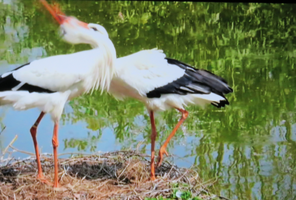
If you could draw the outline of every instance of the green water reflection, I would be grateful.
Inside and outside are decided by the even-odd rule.
[[[295,178],[296,136],[295,108],[296,98],[295,58],[296,4],[266,4],[174,2],[139,2],[77,1],[59,1],[62,9],[68,14],[87,22],[100,23],[106,28],[116,48],[118,57],[124,56],[143,49],[157,48],[163,49],[167,56],[181,60],[186,63],[209,70],[225,78],[234,89],[234,93],[228,96],[231,105],[221,110],[211,106],[203,110],[197,107],[188,107],[189,117],[170,144],[168,150],[172,151],[175,145],[183,143],[188,137],[185,157],[194,157],[201,176],[205,180],[220,177],[215,188],[221,195],[234,199],[292,199],[296,194]],[[0,62],[13,64],[25,62],[35,51],[41,57],[74,52],[90,48],[86,45],[73,46],[58,40],[57,25],[35,0],[18,1],[0,0]],[[91,130],[102,130],[107,127],[113,128],[117,140],[122,143],[122,147],[135,149],[139,142],[139,138],[145,142],[141,147],[143,151],[150,148],[150,131],[149,116],[142,104],[133,100],[119,102],[106,94],[96,93],[92,95],[85,95],[72,101],[73,112],[63,116],[63,120],[72,122],[85,121]],[[175,110],[157,114],[156,122],[159,135],[157,139],[158,147],[166,138],[180,117]],[[102,135],[90,135],[84,140],[68,139],[64,141],[66,147],[74,147],[82,149],[101,150],[96,144]],[[38,50],[41,45],[46,51]]]

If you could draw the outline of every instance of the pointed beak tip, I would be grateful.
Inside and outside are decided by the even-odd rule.
[[[64,14],[60,9],[58,4],[56,4],[52,6],[47,3],[46,0],[40,0],[40,1],[50,13],[59,24],[61,25],[65,23],[70,23],[72,21],[73,17],[70,17]],[[89,29],[88,24],[84,22],[77,20],[79,25],[84,28]]]
[[[47,0],[40,0],[40,1],[44,6],[50,13],[54,18],[60,25],[64,23],[67,18],[67,16],[60,10],[58,5],[57,4],[53,6],[49,5],[46,1]]]

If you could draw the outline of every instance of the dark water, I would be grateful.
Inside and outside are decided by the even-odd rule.
[[[293,199],[296,194],[296,172],[295,168],[296,146],[295,90],[296,86],[295,67],[296,4],[265,4],[173,2],[139,2],[59,1],[62,9],[66,13],[86,22],[99,23],[105,27],[115,45],[118,57],[124,56],[145,49],[157,48],[163,49],[166,55],[197,67],[209,70],[225,78],[234,89],[234,93],[227,96],[231,106],[221,109],[210,106],[204,110],[197,107],[188,107],[189,117],[169,145],[168,152],[183,158],[173,160],[177,165],[189,167],[195,164],[203,180],[218,179],[215,189],[223,196],[233,199]],[[122,149],[134,149],[138,148],[150,154],[150,131],[149,116],[143,105],[137,101],[131,100],[120,102],[105,94],[96,93],[92,95],[85,95],[70,102],[66,107],[61,123],[59,152],[77,152],[112,151]],[[0,0],[0,73],[4,72],[32,60],[52,55],[71,53],[90,48],[86,45],[72,46],[60,40],[57,31],[58,26],[37,1]],[[16,134],[20,137],[13,145],[19,149],[33,152],[33,145],[28,131],[40,112],[36,109],[20,112],[5,107],[0,110],[1,124],[7,128],[0,136],[0,147],[4,149]],[[162,144],[181,116],[175,110],[157,114],[156,121],[159,134],[157,141],[157,149]],[[47,115],[39,126],[39,138],[42,152],[51,152],[52,123]],[[26,157],[26,154],[14,153],[15,157]]]

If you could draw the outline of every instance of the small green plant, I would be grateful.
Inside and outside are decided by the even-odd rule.
[[[202,200],[201,198],[197,197],[192,197],[192,193],[188,190],[184,191],[178,189],[174,189],[173,192],[169,198],[165,198],[161,196],[160,196],[156,198],[145,198],[145,200],[173,200],[177,199],[184,200]]]

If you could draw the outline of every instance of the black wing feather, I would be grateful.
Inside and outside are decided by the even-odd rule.
[[[19,69],[28,65],[30,65],[30,61],[29,63],[24,64],[12,70],[13,71],[15,71]]]
[[[12,73],[4,77],[1,76],[0,79],[0,91],[11,91],[12,89],[13,88],[20,84],[21,82],[15,79]],[[27,91],[31,93],[32,92],[47,93],[51,93],[55,92],[44,88],[43,88],[29,84],[25,83],[25,84],[21,86],[18,90],[19,91]],[[12,70],[13,71],[15,71],[21,68],[30,64],[31,63],[27,63],[23,65]]]
[[[224,79],[206,70],[202,70],[193,68],[193,67],[174,59],[166,58],[169,64],[173,64],[185,70],[185,72],[183,76],[176,80],[171,82],[164,86],[156,88],[145,95],[149,98],[160,98],[162,94],[172,94],[172,93],[181,95],[185,95],[189,93],[198,94],[208,94],[212,92],[221,96],[226,99],[217,104],[213,103],[211,104],[217,107],[223,107],[230,104],[224,95],[234,91],[227,83]]]

